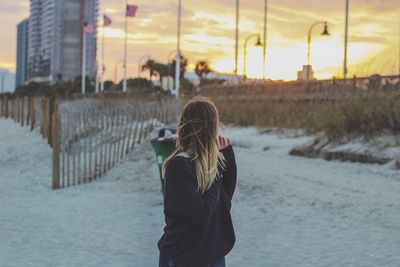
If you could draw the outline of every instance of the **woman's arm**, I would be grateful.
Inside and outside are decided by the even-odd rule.
[[[190,165],[183,157],[174,157],[167,162],[165,174],[165,183],[164,208],[165,212],[171,213],[192,218],[193,222],[199,226],[207,225],[216,209],[219,200],[220,186],[215,182],[204,194],[198,189],[195,178]]]
[[[231,201],[235,190],[237,179],[237,169],[235,157],[232,145],[230,145],[220,150],[223,154],[226,160],[226,167],[225,169],[222,173],[222,183]]]

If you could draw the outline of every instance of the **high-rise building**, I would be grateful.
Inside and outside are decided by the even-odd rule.
[[[31,0],[28,33],[28,53],[27,76],[27,81],[47,82],[54,83],[61,80],[72,80],[81,75],[82,49],[83,26],[85,22],[93,24],[95,32],[87,37],[86,54],[86,73],[90,78],[94,78],[96,74],[96,38],[98,11],[98,0]]]
[[[27,59],[27,55],[28,47],[27,49],[28,41],[28,19],[26,19],[22,21],[17,25],[17,37],[16,70],[16,86],[25,84],[26,79]]]

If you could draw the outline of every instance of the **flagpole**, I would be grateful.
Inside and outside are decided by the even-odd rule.
[[[104,55],[104,30],[105,28],[104,23],[103,21],[102,34],[102,58],[101,62],[102,62],[101,68],[102,66],[101,73],[102,77],[101,78],[101,86],[100,90],[103,91],[104,91],[104,80],[105,72]]]
[[[95,93],[98,93],[99,91],[99,82],[98,67],[98,63],[96,62],[95,78]]]
[[[125,93],[127,90],[127,25],[127,14],[128,0],[126,0],[125,20],[125,39],[124,56],[124,67],[123,65],[124,71],[123,90]]]
[[[175,79],[175,86],[176,84],[175,92],[175,96],[178,97],[179,97],[180,78],[180,74],[181,56],[180,46],[181,32],[181,0],[179,0],[178,7],[178,18],[177,37],[177,53],[176,60]]]
[[[236,21],[235,38],[235,68],[234,73],[236,77],[238,74],[238,59],[239,41],[239,11],[240,5],[239,0],[236,0]]]
[[[86,33],[84,29],[83,30],[83,35],[82,52],[82,61],[81,86],[81,93],[84,94],[85,94],[86,88]]]
[[[263,54],[263,77],[264,81],[266,77],[266,58],[267,40],[267,22],[268,4],[268,0],[265,0],[264,11],[264,33]]]
[[[398,70],[399,80],[398,84],[399,82],[399,86],[398,90],[400,90],[400,20],[399,23],[399,40],[398,53],[399,51],[398,57],[399,55],[398,62]]]
[[[348,65],[347,67],[348,61],[347,63],[348,57],[347,59],[348,55],[348,28],[349,10],[349,0],[346,0],[346,4],[345,23],[345,33],[344,56],[343,75],[345,80],[346,80],[348,72]]]

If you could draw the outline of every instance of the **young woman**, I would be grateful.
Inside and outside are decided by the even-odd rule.
[[[236,167],[235,156],[229,140],[218,135],[219,116],[216,107],[208,98],[198,97],[188,102],[181,113],[177,134],[176,150],[165,162],[163,166],[163,176],[165,180],[164,211],[166,225],[162,236],[158,243],[158,247],[160,251],[159,267],[225,267],[225,257],[231,250],[235,242],[235,236],[230,213],[232,197],[236,186]]]

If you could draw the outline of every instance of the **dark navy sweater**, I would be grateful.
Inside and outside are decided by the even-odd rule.
[[[168,161],[166,166],[165,179],[164,210],[166,226],[164,228],[164,233],[158,243],[158,248],[179,264],[190,267],[196,267],[211,263],[217,259],[227,255],[231,250],[235,242],[235,236],[230,213],[231,203],[236,184],[237,172],[234,152],[231,145],[221,150],[226,160],[226,166],[225,170],[220,169],[222,174],[204,194],[198,189],[196,176],[194,168],[194,163],[188,158],[180,156],[175,156]]]

